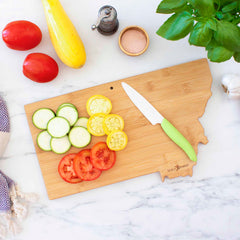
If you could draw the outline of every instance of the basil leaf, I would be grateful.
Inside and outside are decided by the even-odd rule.
[[[221,46],[219,46],[208,50],[208,59],[209,57],[210,61],[215,62],[222,62],[228,60],[233,56],[234,52],[227,49]]]
[[[178,13],[173,15],[158,29],[157,34],[160,36],[169,40],[178,40],[185,37],[185,36],[189,34],[193,27],[194,21],[191,14],[185,11],[184,12]]]
[[[214,37],[219,44],[232,51],[236,52],[240,52],[240,28],[232,23],[224,20],[220,21],[218,21],[217,26],[217,30],[218,31],[214,32]]]
[[[200,22],[198,22],[194,27],[191,33],[189,38],[189,42],[191,45],[202,46],[207,46],[210,41],[211,41],[212,37],[212,30],[210,29],[209,28],[206,23]]]
[[[182,0],[178,1],[174,0],[163,0],[159,5],[156,11],[158,13],[172,13],[179,10],[179,9],[185,5],[186,5],[187,1],[188,0]]]
[[[219,10],[221,5],[221,0],[214,0],[214,3],[215,9]]]
[[[211,16],[215,14],[214,1],[215,0],[189,0],[190,4],[196,9],[201,16]]]
[[[233,2],[234,1],[236,0],[218,0],[220,4],[221,8],[223,6],[225,6]]]
[[[237,9],[238,3],[237,1],[231,3],[227,5],[226,5],[222,8],[222,12],[225,13],[230,12],[235,9]]]
[[[213,31],[217,31],[217,24],[216,19],[208,19],[206,23],[207,27],[213,30]]]
[[[236,52],[235,54],[234,52],[233,58],[234,56],[234,60],[237,62],[240,62],[240,52]]]
[[[222,18],[224,17],[222,12],[216,12],[216,16],[218,20],[224,19]]]
[[[234,16],[230,13],[226,13],[223,15],[223,19],[229,22],[231,22],[234,18]]]
[[[240,22],[240,18],[235,18],[232,22],[233,24],[238,25]]]
[[[216,40],[212,38],[212,39],[206,47],[206,49],[207,51],[214,48],[218,47],[219,45],[216,41]]]

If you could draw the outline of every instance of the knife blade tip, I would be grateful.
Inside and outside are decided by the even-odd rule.
[[[128,87],[130,86],[126,83],[124,82],[121,82],[122,87],[125,89]]]

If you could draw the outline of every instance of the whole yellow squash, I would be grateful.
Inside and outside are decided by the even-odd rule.
[[[62,6],[59,0],[42,0],[43,5],[48,27],[51,40],[57,54],[63,63],[70,67],[74,68],[78,68],[82,67],[85,63],[86,59],[86,55],[84,46],[82,41],[77,31]]]

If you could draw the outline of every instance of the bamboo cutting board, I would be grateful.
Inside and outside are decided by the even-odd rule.
[[[163,69],[116,81],[52,98],[26,105],[25,109],[34,144],[49,198],[54,199],[92,189],[154,172],[160,172],[163,181],[165,177],[174,178],[180,176],[192,175],[192,169],[195,163],[189,160],[185,153],[168,138],[159,125],[153,126],[147,120],[133,104],[125,93],[121,86],[121,82],[124,81],[134,88],[148,100],[165,117],[188,139],[197,153],[198,142],[206,144],[208,139],[205,137],[203,128],[198,120],[204,113],[207,102],[211,95],[211,87],[212,79],[207,60],[199,60]],[[88,98],[96,94],[104,95],[112,101],[113,107],[112,112],[120,115],[124,118],[125,124],[124,130],[127,134],[130,141],[124,150],[117,152],[117,160],[115,166],[111,169],[102,173],[102,174],[97,180],[75,184],[70,184],[63,181],[58,174],[58,164],[63,155],[58,155],[54,153],[41,151],[36,144],[36,138],[39,131],[32,123],[32,116],[35,110],[45,107],[49,107],[55,111],[60,104],[67,102],[74,104],[78,109],[79,115],[88,117],[85,106]],[[91,143],[87,148],[91,148],[95,143],[106,140],[105,136],[103,137],[93,137]],[[68,153],[77,153],[79,149],[72,147]]]

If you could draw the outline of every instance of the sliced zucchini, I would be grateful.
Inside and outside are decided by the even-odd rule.
[[[52,151],[58,154],[63,154],[67,152],[71,147],[71,144],[68,137],[69,136],[65,136],[61,138],[52,138],[50,143]]]
[[[64,103],[60,105],[57,110],[58,110],[63,107],[66,106],[70,106],[76,108],[75,105],[74,105],[70,103]]]
[[[71,143],[74,147],[81,148],[87,146],[91,141],[91,135],[85,127],[81,127],[77,126],[72,128],[69,134],[69,139]]]
[[[37,137],[37,144],[41,150],[42,149],[44,151],[51,151],[51,147],[50,143],[51,139],[52,138],[50,134],[45,130],[45,131],[40,132]]]
[[[47,130],[50,135],[55,138],[59,138],[63,137],[68,134],[68,133],[70,130],[70,126],[69,121],[62,117],[54,117],[48,122],[47,126]]]
[[[51,119],[56,116],[55,115],[55,114],[51,109],[47,108],[41,108],[37,110],[36,110],[33,115],[32,117],[32,121],[34,125],[38,128],[43,130],[46,129],[47,129],[47,125],[50,119]]]
[[[76,108],[71,106],[65,106],[61,107],[57,112],[56,115],[60,117],[63,117],[69,121],[71,127],[72,126],[75,124],[78,119],[78,112]]]
[[[80,117],[74,125],[74,126],[78,126],[87,128],[87,126],[88,118],[86,117]]]

